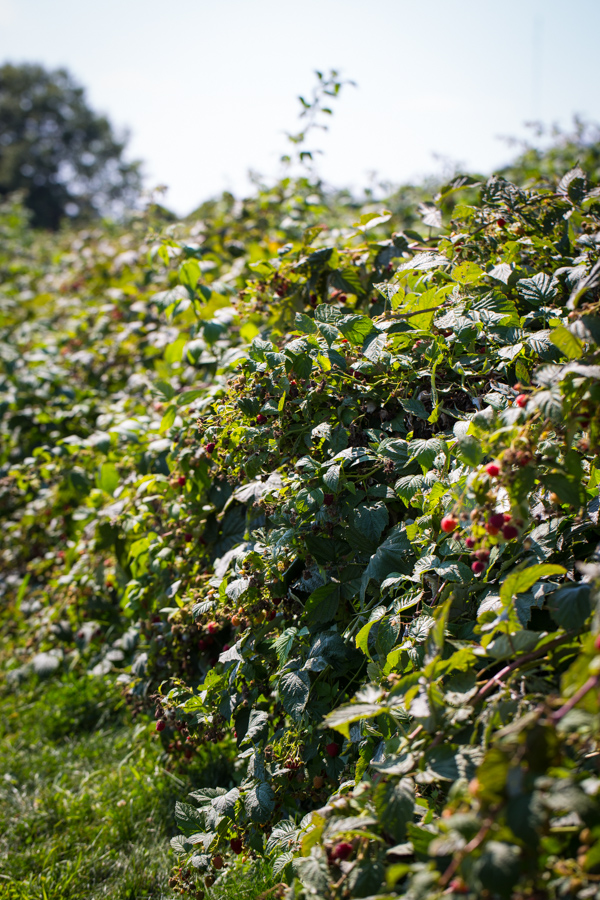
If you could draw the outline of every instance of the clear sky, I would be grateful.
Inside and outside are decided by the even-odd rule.
[[[336,68],[358,84],[343,91],[327,134],[317,137],[324,154],[318,168],[331,184],[365,187],[374,174],[393,183],[442,170],[444,158],[485,172],[509,159],[513,153],[499,137],[527,135],[524,123],[533,119],[569,125],[574,112],[600,122],[600,76],[599,72],[600,0],[371,0],[175,0],[0,0],[0,62],[39,62],[48,66],[66,66],[86,88],[91,105],[131,132],[129,155],[145,161],[146,185],[168,184],[167,204],[182,214],[225,188],[240,194],[249,190],[248,169],[275,177],[286,142],[284,132],[297,129],[298,94],[311,92],[314,70]]]

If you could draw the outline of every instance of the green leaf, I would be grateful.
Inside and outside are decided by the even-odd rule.
[[[339,584],[331,582],[320,587],[313,591],[306,602],[304,610],[311,624],[316,623],[325,623],[330,621],[335,617],[339,605],[340,595],[340,588]]]
[[[315,323],[314,319],[303,313],[296,313],[295,320],[295,328],[305,334],[316,334],[318,329]]]
[[[474,871],[482,887],[494,894],[498,894],[504,898],[509,898],[515,885],[521,874],[522,868],[520,851],[518,847],[499,841],[490,840],[484,846],[483,852],[474,865]]]
[[[199,830],[199,826],[203,828],[204,824],[204,819],[202,814],[191,805],[179,802],[175,802],[175,817],[178,827],[184,834],[188,835]]]
[[[177,409],[175,405],[172,405],[168,407],[161,420],[159,431],[159,433],[164,433],[169,430],[172,426],[175,420],[177,412]]]
[[[561,325],[553,330],[549,337],[550,341],[569,359],[575,359],[580,358],[583,354],[583,347],[581,341],[568,329]]]
[[[548,597],[548,607],[554,620],[558,626],[568,630],[578,630],[584,626],[592,612],[590,584],[585,583],[575,583],[566,585]]]
[[[283,673],[279,680],[279,692],[283,706],[292,718],[297,721],[301,719],[306,707],[308,701],[310,689],[310,678],[308,673],[304,671],[289,671]]]
[[[392,310],[397,309],[404,297],[404,291],[398,283],[390,282],[380,282],[372,285],[389,303]]]
[[[397,842],[403,841],[406,836],[406,825],[413,820],[415,801],[415,788],[412,779],[404,777],[397,783],[382,783],[377,786],[374,797],[376,810],[383,829]]]
[[[424,476],[419,474],[400,477],[396,482],[394,488],[398,495],[405,503],[408,506],[415,495],[423,486],[425,482]]]
[[[563,566],[551,564],[539,564],[520,569],[510,574],[501,585],[500,592],[500,599],[506,607],[516,594],[527,591],[540,579],[551,575],[562,575],[566,574],[566,570]]]
[[[370,541],[378,541],[382,533],[388,525],[389,518],[387,508],[385,503],[361,504],[350,512],[350,521],[354,528],[363,535]]]
[[[354,723],[362,720],[376,717],[385,711],[385,706],[380,704],[366,703],[354,703],[349,705],[341,707],[328,714],[325,719],[325,725],[330,728],[339,732],[349,739],[349,726]]]
[[[429,438],[427,439],[415,439],[410,441],[408,445],[408,450],[410,457],[408,462],[417,461],[421,466],[424,473],[431,468],[434,460],[441,452],[447,453],[447,446],[444,440],[437,438]]]
[[[581,487],[581,481],[577,479],[568,477],[559,473],[550,473],[541,476],[540,480],[544,486],[550,491],[556,493],[562,503],[578,508],[582,502]]]
[[[379,607],[372,613],[368,622],[361,628],[356,637],[356,647],[371,659],[371,656],[368,647],[368,641],[370,632],[372,628],[386,613],[386,607]]]
[[[522,297],[530,303],[535,306],[549,305],[558,292],[554,281],[552,277],[544,273],[539,273],[532,277],[527,279],[520,279],[517,283],[517,290]]]
[[[470,284],[480,280],[485,273],[477,264],[470,262],[464,262],[454,267],[451,274],[453,279],[461,284]]]
[[[179,279],[181,284],[189,288],[193,291],[196,287],[201,275],[201,270],[198,261],[194,259],[189,259],[182,263],[179,269]]]
[[[374,327],[371,318],[364,316],[353,315],[347,316],[337,322],[336,325],[344,336],[352,343],[356,345],[362,345],[366,337],[370,334]]]
[[[270,785],[266,782],[261,782],[248,791],[243,797],[244,805],[247,814],[254,822],[266,822],[270,817],[275,805],[275,797]]]
[[[113,495],[119,483],[120,479],[118,471],[113,463],[103,463],[100,468],[98,478],[98,485],[100,489],[111,495]]]

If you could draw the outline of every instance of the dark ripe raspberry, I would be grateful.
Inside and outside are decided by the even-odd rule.
[[[500,529],[504,526],[505,522],[503,513],[496,513],[489,516],[488,520],[488,524],[492,526],[493,528]]]
[[[271,621],[275,618],[276,614],[276,612],[275,610],[271,610],[267,612],[267,618],[270,622]]]
[[[214,450],[216,446],[216,442],[210,442],[206,444],[205,449],[206,453],[210,455]]]
[[[478,561],[473,562],[471,566],[472,571],[477,575],[481,574],[485,569],[485,565],[482,561],[476,560]]]
[[[177,482],[179,486],[184,486],[186,483],[186,477],[183,475],[182,475],[178,477]]]
[[[243,841],[239,838],[235,838],[230,841],[230,847],[233,852],[237,854],[241,853],[243,849]]]
[[[256,423],[260,425],[266,423],[267,419],[267,418],[264,414],[260,413],[256,416]]]
[[[506,220],[503,218],[498,218],[497,223],[498,227],[505,227],[506,223]]]
[[[324,503],[326,506],[330,506],[333,504],[334,500],[334,495],[330,493],[326,493],[325,495],[324,493]]]
[[[331,855],[333,859],[340,860],[345,860],[349,858],[353,851],[353,845],[348,842],[339,842],[334,848]]]
[[[193,535],[190,533],[186,533],[185,536],[185,541],[187,542],[191,542],[193,538]]]
[[[279,597],[275,597],[271,599],[274,606],[279,606],[281,603],[283,598]]]
[[[156,724],[156,731],[158,732],[162,732],[166,727],[166,722],[163,720],[158,720]]]
[[[476,542],[475,541],[472,537],[468,537],[465,541],[466,546],[470,549],[474,548]]]
[[[517,538],[519,533],[517,527],[513,525],[508,524],[502,529],[503,537],[507,540],[511,540]]]
[[[334,758],[338,756],[340,752],[340,747],[336,742],[332,742],[325,745],[325,750],[328,756]]]
[[[224,644],[222,648],[222,652],[225,652],[229,650],[230,649],[230,645],[228,644]]]

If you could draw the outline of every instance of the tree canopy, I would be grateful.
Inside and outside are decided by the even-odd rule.
[[[6,65],[0,67],[0,197],[22,190],[35,227],[56,229],[65,217],[84,219],[118,212],[134,203],[141,186],[140,163],[124,160],[126,137],[118,137],[107,118],[94,112],[88,105],[84,90],[65,69],[49,71],[38,65]]]

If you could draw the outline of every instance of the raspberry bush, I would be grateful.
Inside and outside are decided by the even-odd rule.
[[[311,176],[291,176],[241,204],[226,196],[179,224],[155,206],[129,227],[47,239],[30,234],[17,206],[4,207],[3,306],[3,628],[17,650],[3,660],[11,680],[69,667],[120,680],[134,711],[155,716],[151,730],[171,765],[183,766],[208,741],[231,763],[220,788],[200,790],[175,808],[180,833],[171,843],[180,860],[171,887],[198,895],[264,859],[290,898],[387,896],[594,897],[600,876],[600,821],[598,764],[600,387],[599,260],[600,196],[578,166],[556,182],[458,177],[408,212],[392,197],[390,211],[331,194]]]

